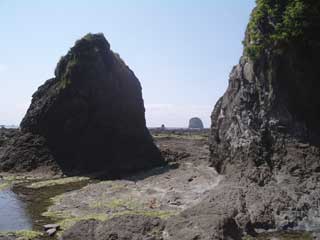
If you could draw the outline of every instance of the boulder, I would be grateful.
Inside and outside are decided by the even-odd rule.
[[[195,118],[191,118],[189,121],[189,124],[188,128],[197,129],[203,129],[204,127],[202,122],[200,118],[196,117],[193,117]]]
[[[122,215],[122,216],[112,218],[109,220],[103,222],[95,220],[84,220],[77,223],[67,230],[62,234],[61,240],[72,240],[76,239],[83,240],[91,239],[102,240],[108,239],[117,240],[126,240],[130,239],[145,240],[163,240],[162,234],[164,227],[164,221],[159,218],[140,215]]]
[[[60,229],[60,225],[58,224],[47,224],[43,226],[43,227],[45,231],[51,229],[58,229],[56,230]]]
[[[46,81],[33,95],[31,104],[21,123],[21,131],[20,135],[4,154],[0,162],[0,170],[30,170],[45,164],[56,164],[64,173],[104,171],[110,176],[115,176],[157,166],[163,164],[160,152],[154,144],[145,122],[145,112],[140,83],[134,74],[119,56],[110,49],[110,45],[102,34],[87,34],[82,39],[78,40],[65,56],[61,58],[55,70],[55,77]],[[26,162],[30,162],[26,168],[20,169]]]

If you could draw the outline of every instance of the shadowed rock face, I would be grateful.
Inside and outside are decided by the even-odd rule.
[[[189,124],[188,128],[203,129],[203,127],[204,129],[203,124],[200,118],[196,117],[193,117],[195,118],[191,118],[189,121]]]
[[[55,72],[55,77],[47,81],[34,93],[31,104],[21,123],[21,135],[30,134],[37,139],[41,138],[50,152],[48,158],[53,159],[64,172],[81,171],[85,172],[96,171],[104,171],[114,176],[120,174],[148,168],[162,164],[162,160],[159,151],[155,146],[146,126],[144,112],[144,105],[139,81],[134,74],[126,65],[119,56],[110,50],[110,46],[102,34],[89,34],[76,42],[74,47],[58,62]],[[19,163],[26,161],[22,153],[17,161],[6,166],[2,163],[3,168],[18,167]],[[15,145],[7,153],[6,159],[10,162],[10,156],[15,155],[15,148],[22,149]],[[45,149],[40,146],[39,151]],[[34,159],[36,166],[38,159]]]

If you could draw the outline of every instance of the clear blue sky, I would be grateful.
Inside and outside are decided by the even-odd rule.
[[[146,109],[147,126],[160,126],[162,123],[169,127],[186,127],[189,118],[197,116],[202,118],[206,126],[210,126],[210,114],[217,100],[225,91],[232,66],[237,64],[242,51],[242,41],[251,10],[254,6],[254,0],[116,0],[59,0],[50,1],[36,0],[0,0],[0,26],[1,30],[0,59],[0,124],[19,124],[30,103],[32,93],[47,79],[52,77],[57,62],[77,40],[87,33],[103,32],[110,43],[112,49],[120,55],[135,73],[142,85]]]

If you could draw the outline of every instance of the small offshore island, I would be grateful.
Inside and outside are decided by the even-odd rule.
[[[211,129],[204,128],[200,119],[192,119],[188,129],[147,128],[141,84],[133,72],[117,54],[113,52],[103,34],[88,34],[78,41],[58,63],[55,72],[55,77],[46,81],[33,95],[31,104],[18,129],[0,128],[0,240],[40,240],[44,239],[83,240],[89,239],[100,240],[268,240],[303,240],[320,239],[320,101],[318,94],[320,87],[320,70],[318,66],[320,53],[320,1],[285,0],[281,1],[257,0],[257,5],[253,11],[245,34],[243,54],[238,64],[231,71],[227,90],[215,105],[211,117]]]

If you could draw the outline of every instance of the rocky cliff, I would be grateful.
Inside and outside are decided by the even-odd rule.
[[[89,34],[79,40],[75,44],[65,56],[61,58],[55,70],[55,77],[45,82],[33,95],[31,104],[21,123],[21,131],[20,136],[6,151],[0,162],[0,169],[5,170],[15,169],[20,170],[27,170],[23,166],[27,163],[29,170],[48,163],[53,163],[65,172],[71,172],[78,171],[82,172],[103,171],[112,176],[148,168],[162,164],[162,159],[146,127],[144,112],[144,105],[139,80],[118,55],[110,50],[110,46],[102,34]]]
[[[320,88],[320,72],[318,57],[320,53],[320,1],[281,1],[257,0],[257,7],[253,10],[244,41],[244,52],[239,63],[232,69],[227,90],[215,105],[211,118],[212,122],[210,140],[211,163],[225,178],[221,183],[201,204],[186,210],[181,214],[170,220],[168,231],[174,239],[241,239],[244,233],[255,236],[257,232],[271,229],[278,230],[297,230],[318,231],[320,227],[319,201],[320,197],[320,126],[320,99],[318,95]]]
[[[234,167],[242,169],[245,165],[247,169],[263,168],[271,174],[281,170],[287,173],[291,172],[298,168],[303,169],[316,170],[318,166],[320,137],[320,128],[318,123],[320,119],[320,101],[317,95],[320,88],[320,70],[317,66],[320,49],[319,3],[315,1],[264,1],[260,0],[252,15],[244,41],[245,49],[239,64],[233,68],[230,76],[228,89],[216,105],[212,114],[211,153],[213,164],[219,172],[228,174],[233,172]]]

